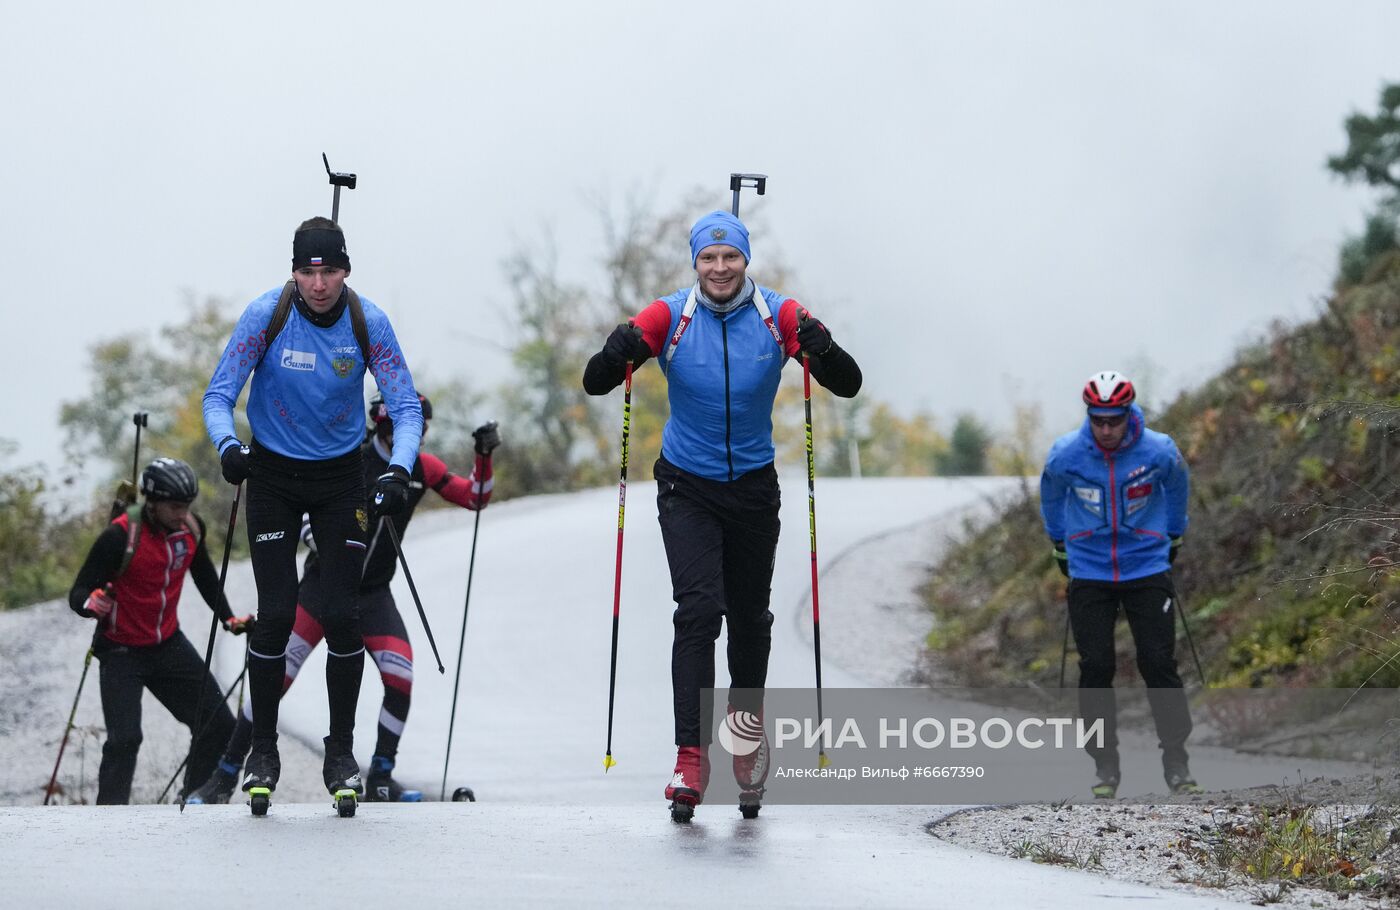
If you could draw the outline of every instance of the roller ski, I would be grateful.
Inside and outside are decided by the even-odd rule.
[[[733,756],[732,764],[735,780],[740,789],[739,810],[744,819],[754,819],[758,817],[770,765],[770,749],[761,714],[737,709],[731,705],[728,709],[725,727],[721,732],[723,743]]]
[[[419,790],[405,788],[391,776],[395,763],[393,759],[380,755],[374,755],[371,760],[370,767],[365,783],[365,801],[386,802],[423,802],[423,794]]]
[[[204,784],[185,797],[183,801],[185,805],[228,804],[233,793],[238,787],[238,767],[221,760],[215,770]]]
[[[1096,782],[1091,788],[1094,799],[1114,799],[1121,779],[1120,771],[1117,763],[1116,754],[1107,760],[1100,762],[1096,762]]]
[[[325,756],[323,764],[323,780],[339,817],[344,818],[355,817],[358,800],[364,789],[358,764],[353,755],[351,743],[327,735],[323,740],[325,747]]]
[[[695,807],[702,802],[704,792],[708,783],[710,765],[706,747],[700,746],[683,746],[678,748],[678,756],[672,780],[665,790],[665,798],[671,801],[670,809],[672,821],[678,823],[689,823],[693,818]]]
[[[280,774],[280,759],[275,742],[264,745],[255,744],[245,763],[242,790],[248,794],[250,808],[253,816],[259,817],[265,816],[270,806],[272,792],[275,790]]]

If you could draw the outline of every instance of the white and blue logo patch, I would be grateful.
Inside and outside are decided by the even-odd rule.
[[[301,352],[284,348],[282,352],[281,367],[298,371],[314,371],[316,367],[316,354],[312,352]]]

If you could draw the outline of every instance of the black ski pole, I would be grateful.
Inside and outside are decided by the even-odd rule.
[[[341,188],[355,189],[357,184],[357,174],[350,173],[332,172],[326,155],[323,151],[323,161],[330,183],[334,187],[333,194],[333,207],[331,220],[339,225],[338,212]]]
[[[733,194],[731,212],[737,219],[739,212],[741,190],[746,187],[755,189],[757,194],[761,196],[766,194],[766,175],[749,173],[730,173],[730,188]]]
[[[1070,618],[1067,610],[1065,622],[1065,626],[1062,650],[1062,660],[1060,669],[1059,684],[1059,688],[1063,689],[1065,685],[1067,655],[1070,633]]]
[[[399,562],[403,570],[426,634],[433,652],[440,673],[445,674],[445,668],[441,661],[436,644],[417,590],[403,552],[397,532],[391,519],[382,523],[383,527],[387,529],[398,556]]]
[[[58,754],[50,780],[47,786],[43,805],[48,805],[53,794],[60,765],[74,722],[75,715],[93,654],[91,646],[86,653],[80,680],[60,746]]]
[[[453,738],[464,649],[465,636],[474,572],[474,563],[482,509],[482,498],[484,494],[484,482],[478,475],[475,517],[469,563],[469,569],[460,635],[453,694],[440,795],[440,801],[445,801],[445,790]]]
[[[1176,608],[1186,635],[1203,688],[1210,688],[1204,674],[1186,616],[1185,604],[1178,593],[1176,599]]]
[[[174,772],[161,792],[157,799],[157,803],[162,803],[181,773],[187,766],[190,758],[188,754]],[[222,695],[221,701],[225,703],[232,694],[235,687],[240,687],[246,677],[247,663],[245,658],[244,668],[237,678]],[[196,738],[202,738],[213,719],[213,711],[210,716],[204,719]],[[240,711],[241,709],[241,694],[240,696]]]
[[[243,486],[241,482],[236,487],[229,519],[219,578],[218,593],[211,615],[211,622],[204,662],[204,675],[201,679],[194,724],[191,725],[192,734],[190,751],[186,758],[188,762],[199,741],[203,729],[202,716],[205,686],[204,682],[209,673],[219,620],[216,606],[224,601],[224,592],[238,510]],[[183,812],[184,800],[180,800],[180,811]]]

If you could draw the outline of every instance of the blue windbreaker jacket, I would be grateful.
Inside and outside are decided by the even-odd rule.
[[[363,392],[363,376],[368,368],[381,391],[395,426],[392,462],[412,473],[421,438],[422,413],[412,379],[388,317],[369,300],[361,296],[372,361],[366,366],[353,331],[348,306],[334,325],[324,328],[313,325],[293,305],[286,322],[259,366],[258,361],[266,344],[264,334],[282,289],[281,285],[257,298],[245,309],[214,372],[202,401],[207,433],[216,447],[226,447],[225,439],[236,435],[233,410],[245,382],[253,375],[247,409],[248,421],[259,444],[278,454],[301,460],[326,460],[357,449],[364,439],[366,407]]]
[[[1170,538],[1186,533],[1189,470],[1170,436],[1145,428],[1143,411],[1135,404],[1130,408],[1129,427],[1121,447],[1110,452],[1096,445],[1087,416],[1079,430],[1060,437],[1052,446],[1041,479],[1041,509],[1045,530],[1052,539],[1066,542],[1071,578],[1104,581],[1126,581],[1164,572],[1169,568]]]

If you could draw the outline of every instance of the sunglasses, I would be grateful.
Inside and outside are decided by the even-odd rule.
[[[1103,428],[1114,428],[1123,425],[1127,419],[1127,415],[1120,415],[1116,416],[1090,416],[1091,423],[1095,426]]]

